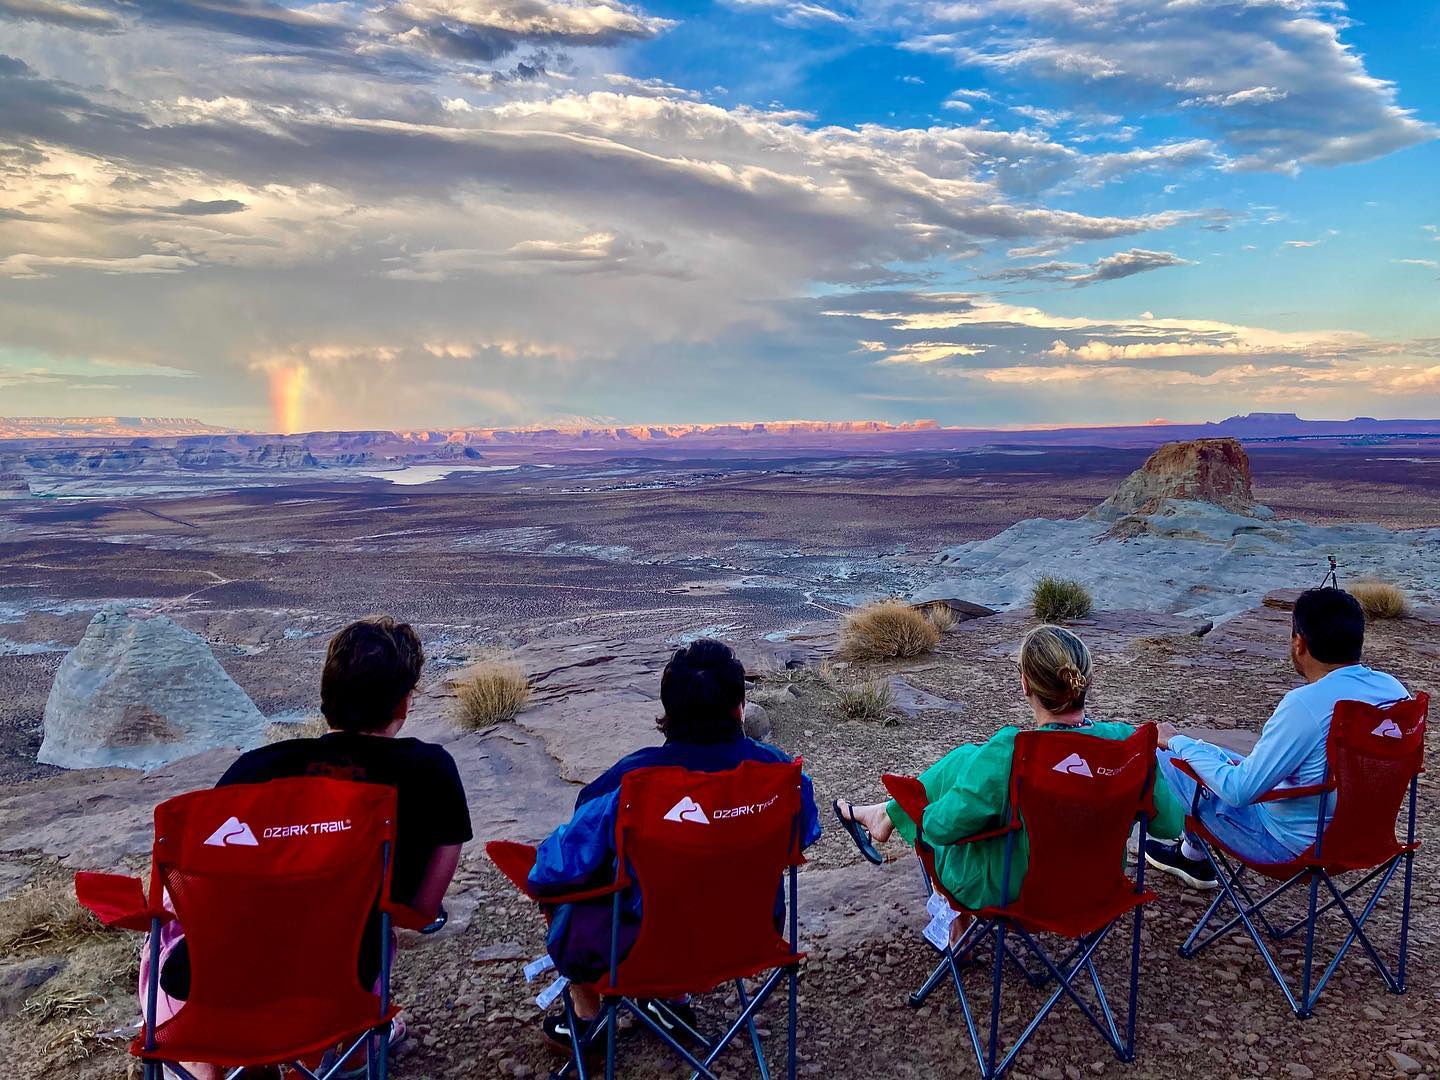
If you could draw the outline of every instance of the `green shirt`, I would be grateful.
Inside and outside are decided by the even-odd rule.
[[[947,890],[965,907],[973,909],[999,905],[1006,839],[1004,835],[968,844],[957,844],[963,838],[1004,825],[1015,737],[1022,729],[1008,725],[982,744],[968,744],[957,747],[919,777],[930,800],[923,819],[925,840],[935,849],[936,869]],[[1177,838],[1183,829],[1184,811],[1158,771],[1155,780],[1156,815],[1148,824],[1150,834],[1164,838]],[[1008,900],[1016,899],[1029,861],[1028,837],[1021,826],[1012,853]],[[1104,739],[1122,740],[1131,736],[1136,728],[1122,722],[1100,722],[1077,728],[1048,725],[1039,729],[1076,731]],[[916,832],[913,822],[892,799],[886,809],[898,832],[913,846]]]

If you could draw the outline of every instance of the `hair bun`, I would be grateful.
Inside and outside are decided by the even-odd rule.
[[[1061,668],[1059,674],[1071,692],[1073,698],[1078,698],[1088,687],[1088,681],[1078,668],[1071,664],[1067,664]]]

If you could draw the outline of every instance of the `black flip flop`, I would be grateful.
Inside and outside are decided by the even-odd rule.
[[[853,841],[864,858],[875,865],[883,865],[884,858],[875,847],[867,829],[852,817],[848,818],[841,813],[841,800],[837,799],[832,802],[833,812],[843,828]],[[847,803],[852,814],[854,809],[853,803]]]

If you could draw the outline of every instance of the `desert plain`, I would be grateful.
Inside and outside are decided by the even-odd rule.
[[[416,625],[429,654],[411,732],[447,744],[468,785],[475,835],[448,903],[452,923],[438,939],[406,940],[396,986],[412,1031],[394,1074],[403,1078],[543,1075],[557,1064],[540,1042],[534,994],[520,967],[543,949],[543,923],[483,858],[484,839],[537,839],[565,818],[578,785],[654,734],[659,667],[676,642],[713,635],[736,643],[755,677],[750,696],[766,710],[775,743],[805,758],[820,800],[878,798],[883,771],[917,772],[952,747],[1025,719],[1011,656],[1034,617],[1021,605],[954,627],[931,654],[906,661],[829,665],[839,616],[871,598],[914,595],[948,579],[936,555],[1032,519],[1084,516],[1147,458],[1147,448],[1025,445],[946,452],[672,459],[598,456],[405,484],[385,476],[303,474],[253,487],[193,475],[157,494],[90,486],[84,497],[0,501],[0,890],[7,927],[39,896],[62,896],[75,869],[143,866],[153,802],[214,780],[236,753],[224,748],[153,771],[56,769],[36,762],[51,679],[96,612],[118,605],[140,616],[163,614],[201,636],[230,675],[270,721],[290,724],[316,715],[318,674],[327,636],[350,619],[383,609]],[[1409,993],[1388,996],[1358,950],[1348,958],[1311,1020],[1294,1019],[1243,938],[1186,961],[1174,951],[1203,907],[1172,879],[1153,882],[1160,898],[1147,909],[1137,1059],[1122,1065],[1063,1003],[1017,1063],[1015,1077],[1328,1076],[1435,1075],[1440,1069],[1440,885],[1435,858],[1437,800],[1433,772],[1419,786],[1423,847],[1416,863]],[[975,1071],[952,994],[912,1011],[904,1000],[932,966],[919,875],[903,850],[882,869],[865,865],[838,829],[829,828],[801,875],[801,1071],[829,1077],[964,1076]],[[1097,655],[1094,716],[1254,733],[1295,678],[1285,653],[1289,621],[1279,594],[1217,617],[1105,607],[1074,625]],[[126,1077],[124,1046],[135,1018],[132,936],[71,932],[14,936],[0,966],[0,1049],[16,1075]],[[1415,537],[1440,525],[1440,439],[1259,441],[1247,445],[1257,498],[1282,519],[1335,528],[1370,522]],[[1440,584],[1420,582],[1410,617],[1371,625],[1368,661],[1433,694],[1440,657]],[[453,680],[477,657],[509,655],[530,675],[535,697],[515,721],[470,731],[458,722]],[[838,704],[847,686],[888,680],[895,704],[886,720],[846,719]],[[628,1043],[627,1076],[661,1076],[675,1071],[642,1039]],[[1309,551],[1273,588],[1319,583],[1325,568]],[[1394,934],[1399,890],[1377,915],[1381,938]],[[1011,1030],[1038,992],[1013,986]],[[777,1062],[782,1026],[774,1009],[765,1028]],[[1341,578],[1369,569],[1337,549]],[[754,1067],[736,1052],[723,1074],[752,1075]],[[1117,972],[1118,946],[1103,958]]]

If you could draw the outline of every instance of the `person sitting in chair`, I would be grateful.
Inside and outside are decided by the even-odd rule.
[[[397,791],[396,836],[392,874],[392,900],[434,918],[457,868],[462,846],[473,837],[466,795],[453,758],[443,747],[412,738],[399,738],[424,661],[422,645],[413,628],[382,614],[350,624],[330,641],[321,679],[321,709],[330,730],[320,737],[292,739],[266,745],[242,754],[219,779],[218,786],[311,776],[388,785]],[[182,930],[173,920],[162,929],[159,1020],[183,1006],[189,992],[190,961]],[[360,984],[368,989],[376,985],[381,971],[379,908],[365,932],[356,966]],[[199,1080],[221,1075],[209,1065],[190,1068]],[[404,1039],[404,1023],[397,1017],[391,1032],[391,1046]],[[149,973],[141,967],[141,997],[143,1002]]]
[[[698,772],[723,772],[749,761],[784,763],[792,759],[780,748],[746,737],[742,723],[745,701],[745,670],[730,648],[717,640],[701,639],[675,652],[662,673],[660,695],[664,713],[656,725],[666,738],[662,745],[646,747],[629,754],[579,792],[571,820],[551,833],[540,846],[528,881],[535,893],[557,895],[610,883],[616,874],[615,827],[621,782],[627,773],[642,768],[672,766]],[[557,906],[547,936],[547,951],[559,972],[571,980],[570,992],[578,1022],[587,1027],[600,1015],[601,998],[596,985],[610,970],[612,900],[608,897]],[[641,913],[639,892],[632,888],[622,902],[620,956],[626,955],[637,939]],[[802,848],[815,843],[821,832],[810,777],[803,776],[801,834]],[[552,1046],[568,1055],[572,1049],[569,1023],[562,1012],[542,1019],[542,1030]],[[646,1003],[652,1018],[668,1030],[675,1029],[667,1011],[694,1028],[694,1014],[684,1002],[670,1002],[662,1009]]]
[[[1360,664],[1366,620],[1357,599],[1336,587],[1305,590],[1294,604],[1289,655],[1296,672],[1306,683],[1286,694],[1264,726],[1260,738],[1248,756],[1181,734],[1169,722],[1159,725],[1159,769],[1187,808],[1192,804],[1197,784],[1175,766],[1178,759],[1187,762],[1205,782],[1198,809],[1202,821],[1222,842],[1255,863],[1283,863],[1291,860],[1315,844],[1321,795],[1259,803],[1256,798],[1277,789],[1323,783],[1327,770],[1327,740],[1335,705],[1344,699],[1382,706],[1410,697],[1398,679]],[[1175,843],[1147,840],[1146,862],[1198,889],[1212,889],[1218,885],[1213,866],[1192,836]]]
[[[1009,724],[983,743],[961,745],[919,776],[930,801],[922,822],[924,838],[933,847],[939,880],[961,905],[973,911],[1016,899],[1028,865],[1029,848],[1023,832],[1014,852],[1009,883],[1002,883],[1006,839],[1002,836],[963,844],[963,839],[1004,825],[1015,740],[1022,728]],[[1031,629],[1022,642],[1019,657],[1020,688],[1032,712],[1034,728],[1041,731],[1079,731],[1102,739],[1123,740],[1134,734],[1135,728],[1123,722],[1092,720],[1084,708],[1093,678],[1092,658],[1085,644],[1072,632],[1050,624]],[[884,859],[875,845],[887,843],[896,831],[912,846],[916,837],[916,825],[894,800],[862,806],[836,799],[832,810],[866,859],[878,865]],[[1177,837],[1183,826],[1183,809],[1158,775],[1155,784],[1156,814],[1148,828],[1162,836]],[[952,926],[952,941],[957,940],[969,922],[957,919]]]

